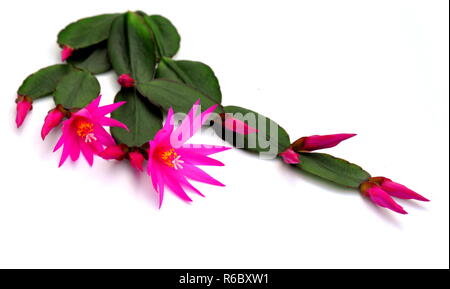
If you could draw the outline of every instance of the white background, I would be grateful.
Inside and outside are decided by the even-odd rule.
[[[1,76],[0,151],[1,155],[0,220],[0,267],[176,268],[449,268],[449,197],[448,159],[449,83],[448,1],[121,1],[17,1],[1,1]],[[400,201],[410,215],[404,216],[376,207],[356,192],[340,188],[296,172],[278,161],[263,161],[252,155],[235,149],[216,156],[227,165],[206,170],[228,186],[224,188],[198,184],[206,199],[193,194],[194,203],[188,205],[168,192],[160,211],[148,177],[134,173],[127,163],[107,162],[97,158],[91,169],[84,160],[57,168],[60,153],[51,153],[59,133],[52,133],[44,143],[40,139],[40,129],[47,111],[53,106],[50,99],[37,102],[21,129],[15,129],[15,92],[25,77],[38,69],[59,62],[59,50],[55,42],[57,32],[70,22],[85,17],[107,12],[121,12],[130,9],[165,15],[176,25],[182,37],[181,48],[176,58],[204,61],[214,69],[220,81],[225,103],[247,107],[273,118],[289,132],[292,140],[305,135],[352,132],[359,135],[328,152],[361,165],[374,175],[383,175],[405,184],[430,199],[429,203]],[[109,103],[118,89],[113,72],[100,76],[104,104]],[[217,137],[205,135],[196,139],[209,143],[220,143]]]

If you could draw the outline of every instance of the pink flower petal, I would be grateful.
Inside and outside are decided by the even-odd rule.
[[[213,178],[205,172],[199,168],[193,165],[187,164],[185,164],[183,170],[183,174],[187,177],[195,181],[201,182],[212,185],[219,186],[225,186],[225,185]]]
[[[183,161],[187,162],[193,165],[215,166],[224,166],[224,164],[223,163],[219,161],[199,153],[195,152],[195,149],[188,149],[184,148],[186,149],[177,149],[177,153],[181,156],[182,156]]]
[[[72,160],[73,161],[77,161],[80,155],[80,149],[79,144],[77,140],[73,139],[72,143],[71,144],[70,152],[70,156]]]
[[[192,202],[192,201],[186,193],[182,187],[179,183],[179,181],[170,174],[164,174],[164,176],[163,176],[168,188],[172,191],[179,197],[185,201],[188,202]]]
[[[307,137],[304,138],[304,142],[301,150],[307,151],[311,151],[333,147],[337,145],[341,142],[354,136],[356,136],[356,134],[335,134],[331,135],[315,135]]]
[[[115,119],[104,117],[103,117],[99,120],[99,124],[103,126],[115,127],[119,127],[125,129],[125,130],[129,130],[127,126],[121,122]]]
[[[385,178],[385,179],[381,184],[381,188],[385,191],[390,195],[401,199],[413,199],[421,201],[429,201],[428,199],[413,191],[405,186],[398,183],[394,182],[389,179]]]
[[[189,112],[187,116],[182,122],[180,126],[174,130],[171,140],[174,147],[180,147],[196,133],[208,119],[211,114],[215,109],[218,105],[214,105],[207,109],[199,115],[196,115],[200,107],[198,104],[198,100],[193,107]],[[178,138],[182,135],[182,139]]]
[[[258,130],[257,129],[250,126],[246,123],[245,122],[233,117],[229,114],[225,114],[225,116],[224,127],[229,130],[236,132],[240,134],[248,135],[249,134],[258,132]]]
[[[82,142],[80,146],[81,151],[83,155],[87,161],[90,166],[94,165],[93,164],[93,157],[94,153],[91,147],[87,144]]]
[[[407,214],[407,212],[390,197],[386,192],[382,190],[379,186],[376,185],[371,187],[367,190],[368,195],[373,202],[379,206],[384,207],[401,214]]]
[[[101,145],[107,146],[111,146],[115,145],[115,142],[112,136],[101,126],[95,126],[94,131],[95,137],[97,138],[97,142],[101,143]],[[99,152],[103,151],[103,149],[100,149]]]
[[[99,107],[99,106],[101,99],[101,95],[98,96],[98,97],[94,99],[91,103],[86,106],[86,109],[90,111],[96,111]]]
[[[61,157],[59,165],[60,168],[63,165],[66,160],[68,156],[72,154],[72,152],[75,140],[69,135],[70,136],[66,136],[64,143],[63,151]]]
[[[120,101],[122,102],[117,102],[109,105],[103,106],[98,108],[97,113],[98,115],[103,116],[108,114],[112,112],[126,103],[125,101]]]
[[[173,129],[173,119],[174,113],[172,107],[170,107],[168,111],[168,112],[165,123],[164,124],[163,129],[168,131],[172,131]]]

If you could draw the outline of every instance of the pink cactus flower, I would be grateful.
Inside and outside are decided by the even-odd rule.
[[[49,112],[45,118],[44,124],[41,130],[41,136],[44,141],[45,138],[52,129],[59,125],[65,116],[65,113],[61,111],[62,110],[58,107]]]
[[[297,145],[295,149],[297,151],[312,151],[329,148],[333,147],[337,145],[341,142],[354,136],[357,134],[334,134],[332,135],[315,135],[307,137],[302,138],[297,141]]]
[[[214,110],[217,106],[215,105],[198,115],[198,100],[179,127],[175,129],[173,123],[173,110],[169,108],[168,117],[162,129],[158,131],[153,140],[149,142],[149,158],[147,168],[147,172],[151,177],[154,189],[159,193],[159,206],[161,207],[163,199],[165,185],[182,199],[188,202],[192,201],[186,193],[185,188],[193,191],[202,196],[204,195],[189,183],[188,179],[218,186],[225,186],[210,176],[198,167],[199,165],[212,166],[223,166],[224,164],[207,156],[212,154],[224,151],[230,148],[221,146],[189,145],[185,142],[196,133]],[[185,133],[183,140],[176,139],[181,133]]]
[[[135,81],[129,74],[121,74],[118,79],[118,83],[123,87],[127,88],[134,87]]]
[[[129,152],[129,156],[130,164],[138,171],[142,172],[143,170],[143,164],[145,160],[143,155],[140,152],[136,151],[132,151],[134,152]]]
[[[288,164],[296,164],[300,163],[299,155],[295,151],[290,148],[288,148],[283,152],[278,155],[281,156],[284,162]]]
[[[375,178],[371,178],[371,181],[376,183],[386,192],[390,195],[397,198],[404,199],[413,199],[421,201],[429,201],[428,199],[413,191],[405,186],[398,183],[394,182],[390,179],[383,177],[373,177]]]
[[[17,101],[16,99],[17,104],[16,111],[16,123],[18,129],[22,124],[28,113],[28,112],[32,110],[32,100],[30,97],[24,96],[18,96]]]
[[[247,124],[245,122],[231,116],[233,115],[226,113],[223,118],[224,118],[223,122],[226,129],[236,132],[240,134],[248,135],[249,134],[258,132],[258,130]]]
[[[381,187],[374,183],[368,182],[367,182],[362,185],[361,190],[364,194],[368,196],[376,205],[387,208],[398,213],[403,214],[407,214],[407,212],[389,196],[390,195],[381,188]]]
[[[54,152],[64,145],[59,166],[64,163],[69,155],[74,162],[79,158],[80,152],[83,154],[88,163],[92,166],[93,162],[93,155],[98,154],[103,151],[105,146],[113,146],[115,143],[112,137],[102,126],[113,126],[128,129],[123,123],[105,116],[125,103],[126,102],[120,102],[100,107],[99,108],[100,96],[92,101],[89,105],[75,113],[73,113],[69,119],[63,122],[62,131],[62,135],[55,147]]]
[[[104,159],[109,160],[113,159],[118,160],[119,160],[123,159],[126,154],[122,145],[113,145],[106,147],[103,151],[98,154],[98,155]]]
[[[61,52],[61,61],[65,61],[73,54],[74,50],[74,49],[66,45],[64,46],[63,47],[63,48]]]

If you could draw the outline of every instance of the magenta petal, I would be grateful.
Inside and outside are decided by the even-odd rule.
[[[339,143],[356,135],[357,134],[335,134],[331,135],[317,135],[306,137],[305,136],[304,142],[302,148],[302,150],[307,151],[311,151],[333,147],[339,144]]]
[[[178,128],[174,130],[173,134],[178,137],[183,135],[183,139],[180,141],[179,139],[174,145],[175,147],[179,147],[192,137],[202,126],[208,119],[210,115],[215,109],[218,105],[214,105],[207,109],[199,115],[197,115],[198,110],[200,107],[197,101],[187,115]]]
[[[158,171],[157,174],[159,181],[158,185],[159,201],[159,207],[160,209],[164,198],[164,193],[165,189],[164,182],[164,177],[163,177],[161,172]]]
[[[178,180],[171,175],[169,174],[165,174],[164,177],[164,179],[169,189],[173,191],[176,195],[185,201],[189,202],[193,202],[192,201],[183,189],[180,184]]]
[[[79,145],[77,141],[74,141],[72,144],[74,145],[72,146],[70,154],[72,161],[77,161],[80,155],[80,149]]]
[[[56,152],[64,143],[65,139],[65,135],[63,135],[65,134],[61,135],[57,143],[54,148],[53,152]]]
[[[185,187],[194,192],[203,197],[205,197],[202,193],[185,179],[184,179],[182,183],[184,187]]]
[[[60,161],[59,166],[60,167],[62,166],[68,157],[68,156],[72,154],[72,151],[74,146],[74,142],[73,138],[70,135],[66,135],[64,139],[64,143],[63,152],[62,152]]]
[[[377,186],[373,186],[367,190],[368,195],[373,202],[378,205],[389,209],[401,214],[407,214],[407,212],[399,205],[384,191],[379,187]]]
[[[187,177],[195,181],[197,181],[217,186],[225,186],[225,185],[213,178],[205,172],[199,168],[193,165],[185,164],[183,170],[183,174]]]
[[[296,164],[300,163],[300,161],[298,153],[297,153],[290,148],[279,154],[282,158],[285,163],[290,164]]]
[[[94,111],[98,109],[101,99],[101,95],[99,95],[99,96],[89,103],[85,108],[90,111]]]
[[[413,191],[405,186],[385,178],[380,187],[390,195],[401,199],[413,199],[421,201],[429,201],[428,199]]]
[[[64,164],[70,153],[69,149],[65,146],[64,146],[60,161],[58,167],[60,167]]]
[[[152,162],[151,157],[148,162],[147,172],[151,177],[152,183],[154,190],[158,193],[159,197],[159,208],[161,208],[164,196],[164,178],[162,174],[163,168],[161,168],[159,164],[155,162]],[[151,172],[150,170],[151,167]]]
[[[185,141],[181,143],[181,144],[185,142],[187,140],[192,137],[195,132],[197,127],[200,128],[201,126],[201,119],[196,117],[197,112],[199,108],[199,104],[198,106],[199,101],[197,101],[188,113],[187,115],[183,120],[179,127],[173,131],[173,134],[177,136],[183,135]],[[169,119],[166,121],[166,125]]]
[[[101,143],[101,145],[107,146],[111,146],[115,145],[115,142],[112,136],[101,126],[96,126],[94,130],[95,135],[98,141],[97,142],[97,143]],[[102,148],[98,150],[99,152],[103,151],[103,148]]]
[[[122,129],[128,130],[128,128],[126,125],[119,121],[115,119],[104,117],[103,116],[99,122],[102,126],[117,127],[124,128]]]
[[[80,145],[81,151],[83,155],[91,167],[93,164],[93,158],[94,152],[93,152],[91,147],[85,143],[81,143]]]
[[[223,163],[219,161],[199,153],[195,153],[195,149],[185,149],[181,151],[177,149],[177,151],[181,156],[182,154],[183,161],[187,162],[193,165],[217,166],[224,166],[224,164]]]
[[[148,157],[147,168],[147,174],[150,175],[155,171],[156,171],[155,167],[156,161],[153,160],[156,144],[153,140],[149,141]]]
[[[151,178],[153,187],[156,192],[159,192],[159,185],[161,181],[162,183],[161,176],[158,175],[159,170],[155,170],[150,174],[149,174]]]
[[[120,101],[122,102],[117,102],[112,104],[100,107],[99,107],[97,111],[98,115],[102,115],[103,116],[110,113],[126,103],[126,101]]]
[[[170,107],[167,115],[166,120],[163,127],[164,130],[172,131],[173,129],[173,118],[174,112],[172,108],[173,107]]]

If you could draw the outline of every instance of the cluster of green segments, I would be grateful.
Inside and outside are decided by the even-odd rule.
[[[260,127],[257,122],[263,119],[267,125],[275,125],[278,129],[278,136],[275,140],[268,130],[260,130],[256,139],[263,139],[277,145],[278,153],[286,150],[290,145],[291,141],[287,132],[272,120],[248,109],[236,106],[223,106],[219,82],[212,69],[207,65],[201,62],[172,59],[180,47],[180,36],[171,22],[163,16],[151,15],[139,11],[120,14],[105,14],[82,19],[68,25],[58,35],[58,43],[61,47],[68,46],[75,50],[65,64],[58,64],[44,68],[29,76],[18,90],[18,95],[26,95],[34,99],[52,96],[56,104],[60,104],[67,109],[76,109],[84,107],[100,94],[100,86],[95,76],[113,69],[117,75],[128,74],[136,81],[134,88],[121,88],[115,98],[115,102],[126,101],[127,103],[112,113],[112,117],[126,124],[130,131],[112,127],[111,132],[116,141],[131,147],[141,147],[149,141],[162,126],[163,113],[171,106],[175,112],[187,112],[197,100],[201,99],[202,109],[218,104],[216,111],[220,113],[237,113],[244,115],[251,111],[255,114],[255,123],[242,118],[252,127]],[[356,188],[371,175],[356,165],[327,154],[317,153],[300,153],[301,164],[294,167],[346,187]],[[267,150],[267,146],[262,146],[256,140],[256,146],[249,147],[246,135],[242,147],[248,151],[259,152]],[[220,137],[227,138],[224,133]]]

